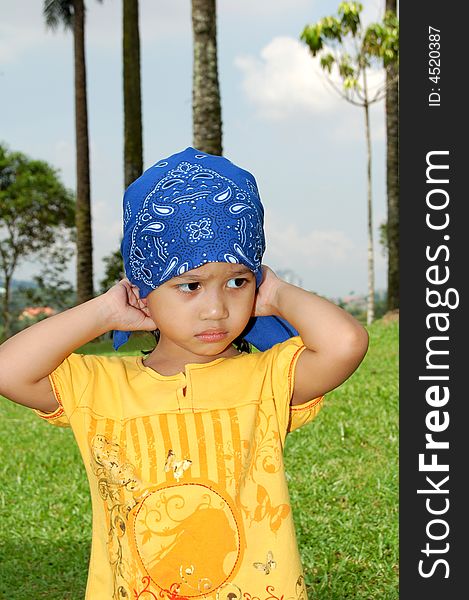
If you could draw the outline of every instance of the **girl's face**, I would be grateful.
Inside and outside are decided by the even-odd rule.
[[[205,357],[216,357],[232,346],[232,342],[242,333],[253,311],[256,289],[255,276],[245,265],[217,262],[207,264],[187,272],[166,282],[148,295],[147,304],[152,318],[160,331],[159,350],[184,355],[188,353],[187,362]]]

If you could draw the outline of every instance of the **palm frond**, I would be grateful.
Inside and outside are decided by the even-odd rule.
[[[60,24],[63,24],[64,28],[68,29],[73,26],[74,8],[74,4],[73,0],[44,0],[43,11],[47,26],[53,30],[57,29]]]

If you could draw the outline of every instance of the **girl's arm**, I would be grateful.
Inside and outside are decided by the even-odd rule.
[[[0,346],[0,394],[20,404],[47,412],[55,410],[57,405],[48,377],[76,348],[113,329],[131,330],[154,330],[156,327],[138,294],[138,290],[126,280],[122,280],[107,292],[89,301],[35,324],[15,335]]]
[[[270,268],[264,266],[264,279],[258,291],[255,308],[255,316],[275,315],[283,317],[297,329],[306,347],[299,357],[296,368],[294,391],[292,404],[301,404],[313,398],[320,396],[342,384],[357,368],[366,353],[368,345],[368,334],[364,327],[347,312],[334,304],[312,293],[285,282],[277,277]]]

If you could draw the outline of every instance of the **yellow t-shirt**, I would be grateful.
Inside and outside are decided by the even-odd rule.
[[[39,413],[51,423],[72,426],[88,474],[93,512],[93,534],[86,600],[212,599],[217,600],[307,599],[295,534],[283,462],[283,449],[286,433],[312,420],[320,410],[322,397],[300,406],[290,407],[296,362],[304,346],[298,336],[263,352],[220,358],[205,364],[187,364],[185,372],[166,377],[143,365],[142,357],[71,355],[49,376],[60,407],[52,414]]]

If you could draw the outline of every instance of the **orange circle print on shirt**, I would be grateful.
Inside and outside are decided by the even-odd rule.
[[[132,521],[133,541],[141,564],[153,583],[164,591],[177,588],[178,596],[197,597],[216,590],[232,576],[239,566],[244,543],[234,512],[226,499],[213,489],[199,483],[181,483],[159,488],[148,493],[135,510]]]

